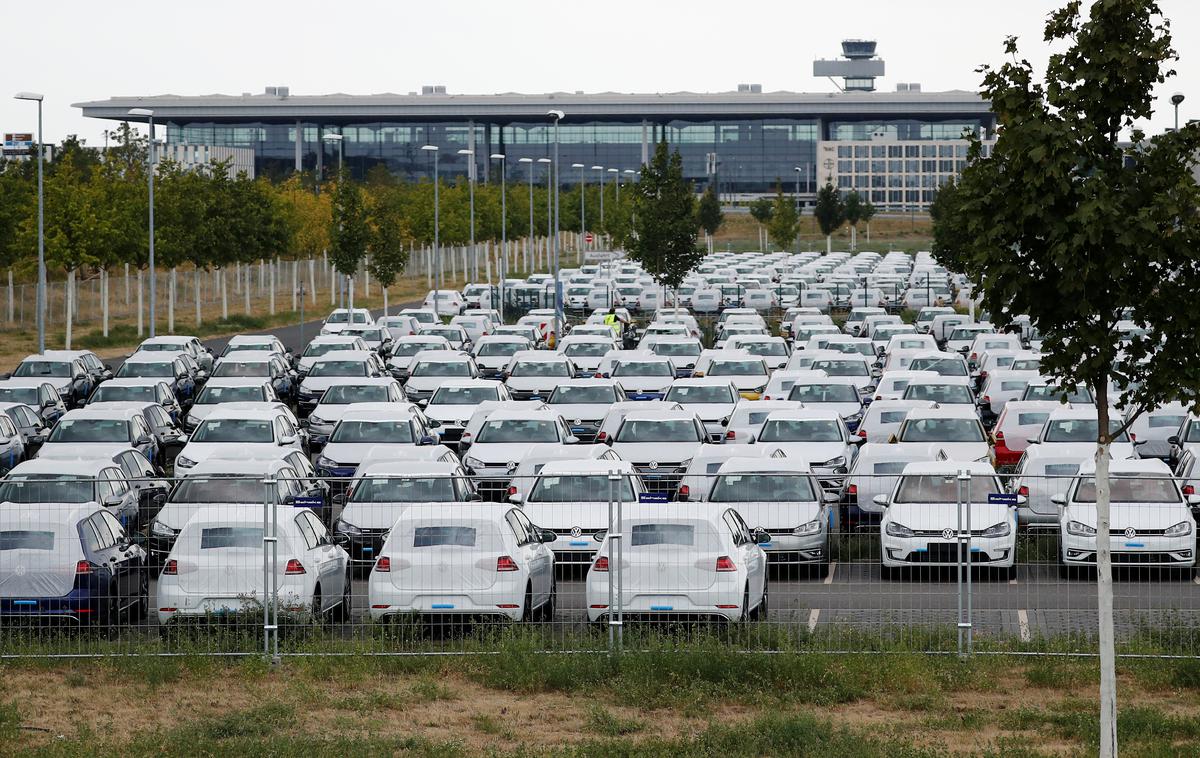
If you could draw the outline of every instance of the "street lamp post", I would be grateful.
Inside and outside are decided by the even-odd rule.
[[[507,257],[506,212],[506,156],[502,154],[491,154],[491,159],[500,161],[502,177],[502,212],[501,216],[502,228],[502,244],[499,259],[499,306],[500,322],[504,323],[505,284]]]
[[[338,180],[342,181],[343,165],[343,153],[342,149],[343,139],[342,135],[334,133],[327,133],[322,136],[322,140],[327,143],[337,144],[338,164]],[[349,285],[350,277],[343,277],[339,288],[340,302],[340,306],[344,308],[347,307],[347,301],[349,298],[349,308],[353,308],[352,296],[349,292]]]
[[[530,261],[530,247],[533,243],[534,233],[534,215],[533,192],[533,158],[523,157],[518,160],[519,163],[528,164],[529,207],[529,224],[528,228],[525,260],[526,268],[526,275],[530,273],[531,266]]]
[[[1176,92],[1171,97],[1171,102],[1174,107],[1174,128],[1177,132],[1179,128],[1179,106],[1185,99],[1185,95],[1180,92]]]
[[[619,202],[620,172],[617,168],[608,168],[606,172],[615,174],[615,200]]]
[[[148,263],[149,271],[149,337],[154,338],[156,334],[156,278],[155,257],[154,180],[156,151],[154,130],[153,109],[135,108],[128,111],[128,115],[148,118],[149,141],[148,150],[149,233]]]
[[[435,278],[434,304],[435,316],[440,322],[440,313],[439,306],[441,286],[442,269],[439,242],[439,215],[440,211],[439,200],[439,185],[440,181],[438,171],[439,149],[434,145],[424,145],[421,149],[427,151],[432,151],[434,158],[434,194],[435,208],[434,231],[434,245],[433,254],[437,264],[437,274]]]
[[[585,166],[581,163],[573,163],[571,167],[579,169],[580,189],[580,210],[581,216],[579,246],[580,254],[580,259],[582,259],[582,252],[584,235],[586,235],[586,208],[585,203],[586,187]]]
[[[45,324],[46,274],[44,252],[44,205],[43,172],[42,113],[43,94],[29,92],[18,92],[14,97],[19,100],[33,101],[37,102],[38,120],[37,159],[37,183],[38,205],[37,239],[38,261],[38,274],[36,296],[36,317],[38,337],[38,354],[45,352]]]
[[[604,198],[603,187],[605,170],[603,166],[595,165],[590,169],[599,172],[599,178],[600,230],[603,234],[604,226]]]
[[[561,180],[560,173],[559,148],[559,123],[565,114],[560,110],[551,110],[546,114],[554,120],[554,156],[551,171],[554,178],[553,207],[553,227],[554,231],[553,244],[553,269],[555,285],[555,336],[557,340],[562,338],[562,324],[564,319],[562,289],[559,262],[560,250],[559,227],[559,201]]]
[[[548,242],[553,229],[553,212],[552,193],[553,171],[552,160],[549,158],[538,158],[537,163],[542,164],[546,164],[547,170],[547,234]]]
[[[459,149],[456,154],[468,157],[470,162],[468,169],[469,199],[470,239],[471,250],[472,278],[478,280],[478,268],[477,251],[475,239],[474,189],[475,179],[475,168],[474,151],[470,149]]]

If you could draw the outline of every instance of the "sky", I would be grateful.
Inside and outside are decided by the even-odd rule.
[[[35,104],[11,99],[18,90],[44,93],[44,139],[54,143],[73,133],[95,146],[112,122],[83,118],[71,103],[134,95],[262,92],[266,85],[289,85],[292,95],[406,93],[427,84],[444,84],[451,93],[583,91],[656,92],[733,90],[738,83],[761,83],[764,91],[830,92],[836,89],[829,80],[812,77],[812,59],[838,57],[842,38],[874,38],[888,71],[876,86],[893,91],[897,82],[919,82],[926,91],[979,88],[978,65],[1003,63],[1002,44],[1008,34],[1020,37],[1021,53],[1041,70],[1050,52],[1040,33],[1047,14],[1066,0],[1003,0],[986,4],[947,0],[859,0],[831,3],[812,0],[605,0],[599,3],[576,0],[452,0],[444,4],[394,0],[357,0],[348,4],[302,0],[249,0],[100,7],[90,0],[58,0],[53,19],[6,30],[0,56],[0,132],[35,131]],[[1186,94],[1179,118],[1200,117],[1200,1],[1159,0],[1181,56],[1173,76],[1157,93],[1155,116],[1141,127],[1153,134],[1173,125],[1172,92]]]

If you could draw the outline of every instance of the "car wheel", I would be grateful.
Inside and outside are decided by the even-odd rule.
[[[549,592],[549,596],[539,611],[539,620],[545,622],[553,622],[555,617],[557,601],[557,589],[556,578],[552,578],[552,582]]]
[[[749,602],[749,595],[748,582],[744,589],[741,611],[738,621],[741,622],[745,622],[750,619]]]
[[[1001,570],[1001,577],[1005,580],[1011,581],[1016,579],[1018,574],[1017,567],[1014,562],[1014,566],[1009,567]]]
[[[769,608],[768,604],[769,592],[768,588],[764,585],[762,598],[760,603],[750,615],[750,620],[757,621],[766,619]]]
[[[320,585],[317,585],[314,591],[312,603],[312,618],[319,622],[322,621],[325,617],[321,610],[322,606],[322,595]]]
[[[150,605],[149,596],[149,575],[148,570],[144,566],[141,574],[138,599],[129,611],[131,623],[140,622],[147,618]]]
[[[334,622],[347,622],[351,620],[352,606],[352,588],[351,583],[352,577],[352,573],[348,566],[346,573],[341,602],[330,611],[330,620]]]
[[[885,565],[881,565],[881,579],[888,581],[899,581],[902,577],[901,568],[891,567]]]
[[[521,619],[522,621],[527,622],[532,621],[534,617],[533,612],[532,601],[533,597],[531,584],[527,584],[524,596],[524,604]]]

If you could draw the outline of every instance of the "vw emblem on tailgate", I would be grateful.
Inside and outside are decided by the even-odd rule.
[[[582,532],[581,528],[577,526],[573,526],[570,531],[572,537],[577,538],[581,536]]]
[[[1136,531],[1133,527],[1129,527],[1124,530],[1124,535],[1126,539],[1132,539],[1136,537]]]
[[[656,470],[659,466],[658,462],[656,461],[650,461],[648,467],[651,470]]]
[[[942,531],[942,535],[943,539],[948,540],[954,539],[955,533],[953,529],[947,528]]]
[[[518,463],[511,461],[506,464],[507,471],[511,471],[516,470]]]

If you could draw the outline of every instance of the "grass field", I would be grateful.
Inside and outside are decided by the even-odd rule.
[[[543,653],[527,637],[513,633],[500,642],[496,654],[437,657],[289,657],[275,667],[258,658],[234,660],[195,656],[6,661],[0,668],[0,752],[62,756],[180,754],[300,754],[331,751],[348,754],[487,755],[795,755],[800,756],[1087,755],[1095,752],[1097,667],[1092,659],[978,656],[971,660],[909,653],[839,655],[788,651],[772,655],[738,652],[714,639],[666,639],[614,661],[602,653]],[[1122,749],[1128,755],[1194,755],[1200,752],[1200,661],[1128,660],[1119,665]]]

